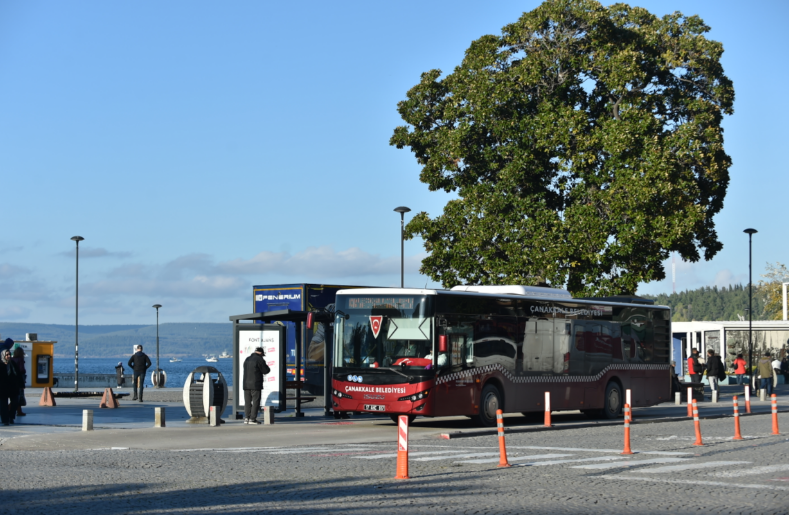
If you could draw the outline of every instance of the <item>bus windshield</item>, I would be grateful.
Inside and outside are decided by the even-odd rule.
[[[431,310],[433,302],[429,296],[389,295],[339,295],[337,299],[337,306],[334,330],[335,340],[334,366],[340,368],[384,368],[393,367],[430,369],[432,365],[433,318]]]

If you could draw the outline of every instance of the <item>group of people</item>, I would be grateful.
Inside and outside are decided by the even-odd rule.
[[[725,376],[725,367],[720,357],[711,349],[707,351],[707,360],[702,363],[698,349],[691,349],[691,355],[688,359],[688,371],[691,383],[702,383],[702,374],[706,371],[710,387],[714,391],[718,391],[718,381]]]
[[[716,355],[712,349],[708,350],[706,362],[701,362],[698,349],[692,349],[691,355],[688,359],[688,370],[691,383],[701,383],[702,375],[706,371],[711,390],[717,391],[719,378],[725,377],[725,367],[720,357]],[[772,359],[770,351],[766,351],[756,364],[756,374],[760,377],[759,388],[766,390],[767,395],[772,394],[773,386],[773,375],[784,375],[786,382],[789,383],[789,360],[786,356],[783,360]],[[738,385],[742,385],[746,371],[747,364],[742,355],[738,353],[732,364]]]
[[[24,360],[24,349],[17,347],[12,354],[9,348],[3,348],[0,352],[0,421],[4,427],[14,423],[17,416],[26,416],[21,407],[27,405],[24,394],[26,378],[26,372]]]

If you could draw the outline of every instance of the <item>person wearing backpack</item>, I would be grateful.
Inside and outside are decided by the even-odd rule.
[[[721,360],[720,356],[716,356],[714,350],[710,349],[707,352],[707,356],[706,366],[707,376],[712,392],[718,391],[718,381],[726,378],[724,365]]]

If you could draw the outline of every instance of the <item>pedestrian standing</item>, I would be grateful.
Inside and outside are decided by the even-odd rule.
[[[704,370],[702,365],[699,360],[699,351],[695,348],[691,350],[691,355],[688,359],[688,371],[690,378],[691,383],[701,383],[701,376]]]
[[[7,423],[14,424],[16,415],[19,391],[19,376],[16,367],[11,360],[11,352],[7,349],[0,351],[0,367],[4,368],[7,376],[6,387],[7,392],[2,402],[7,414]]]
[[[746,371],[746,362],[743,357],[741,353],[737,354],[736,358],[733,363],[735,369],[735,373],[737,380],[738,385],[743,385],[743,378]]]
[[[782,359],[781,364],[781,372],[784,376],[785,382],[785,384],[789,384],[789,357],[786,357],[786,356]]]
[[[714,350],[710,349],[707,352],[706,370],[710,387],[713,392],[718,391],[718,382],[722,372],[724,372],[724,366],[721,360],[720,356],[716,356]]]
[[[128,366],[133,369],[133,387],[134,391],[133,400],[138,400],[138,388],[139,390],[139,402],[143,402],[143,392],[145,376],[148,368],[151,366],[151,362],[148,356],[143,351],[143,346],[138,344],[136,348],[137,352],[128,360]]]
[[[773,380],[773,370],[770,357],[771,357],[771,353],[767,350],[757,363],[757,371],[761,378],[761,389],[765,389],[768,397],[772,394]]]
[[[122,362],[120,362],[115,366],[116,373],[116,377],[117,387],[120,388],[124,386],[125,381],[124,368]]]
[[[26,382],[26,369],[24,359],[24,351],[21,347],[17,347],[14,351],[13,356],[11,360],[16,368],[19,379],[19,390],[16,414],[18,416],[26,416],[22,409],[23,406],[26,406],[25,390]]]
[[[5,363],[0,363],[0,422],[3,426],[7,426],[10,424],[8,407],[9,409],[9,393],[10,387],[9,383],[10,379]]]
[[[244,372],[243,385],[245,400],[245,413],[244,424],[261,424],[257,420],[257,416],[260,408],[261,396],[264,375],[269,373],[270,369],[263,358],[264,354],[263,348],[259,347],[244,361],[243,368]]]

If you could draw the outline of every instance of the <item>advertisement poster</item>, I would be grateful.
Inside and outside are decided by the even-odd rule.
[[[245,400],[243,396],[244,369],[243,362],[254,352],[257,347],[262,347],[264,351],[264,359],[270,369],[270,373],[264,376],[263,389],[261,395],[261,406],[269,406],[277,409],[281,408],[281,397],[286,393],[280,390],[280,373],[282,369],[281,356],[283,355],[281,347],[285,343],[280,341],[280,332],[276,330],[240,330],[239,335],[239,379],[238,383],[239,399],[239,404],[243,406]]]

